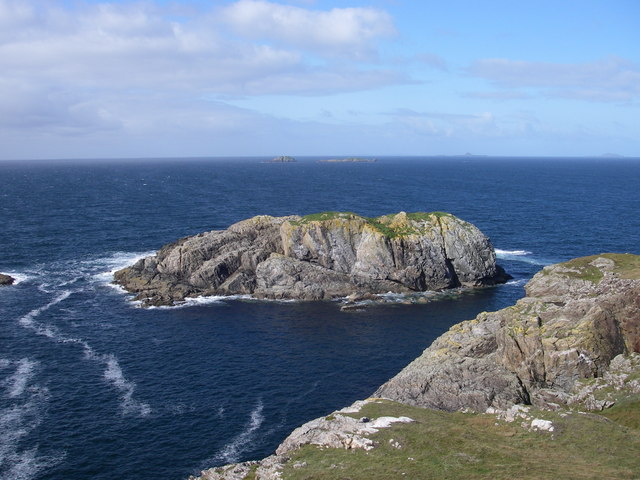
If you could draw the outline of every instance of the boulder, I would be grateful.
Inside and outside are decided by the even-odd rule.
[[[12,285],[15,281],[15,279],[9,275],[3,274],[0,273],[0,286]]]

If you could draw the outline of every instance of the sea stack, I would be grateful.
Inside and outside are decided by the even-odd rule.
[[[145,258],[115,274],[114,281],[136,296],[144,306],[171,305],[195,296],[250,294],[258,298],[308,300],[334,299],[355,294],[406,293],[453,288],[489,286],[505,281],[509,276],[496,264],[495,252],[489,239],[473,225],[447,213],[400,213],[371,218],[348,212],[325,212],[301,217],[296,215],[283,217],[259,216],[236,223],[225,230],[212,231],[181,239],[160,249],[155,255]]]

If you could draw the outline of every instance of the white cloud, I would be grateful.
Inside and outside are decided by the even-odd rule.
[[[237,118],[244,124],[260,115],[204,102],[202,98],[218,98],[224,95],[249,96],[272,94],[295,95],[320,95],[363,90],[391,84],[406,83],[406,78],[389,70],[366,67],[353,60],[374,53],[378,39],[394,31],[390,17],[379,9],[349,8],[320,11],[265,2],[241,1],[204,12],[185,8],[176,13],[175,7],[163,7],[151,2],[51,2],[36,0],[0,0],[0,129],[7,131],[47,132],[52,135],[83,135],[120,130],[123,134],[152,129],[154,115],[163,124],[178,122],[223,131]],[[249,28],[256,8],[268,14],[260,36],[273,37],[277,42],[257,40],[253,34],[243,34],[244,28]],[[341,50],[351,61],[337,63],[335,57]]]
[[[236,31],[247,37],[272,40],[289,46],[293,45],[316,51],[354,58],[368,58],[374,53],[374,41],[381,37],[391,36],[396,32],[390,15],[381,10],[370,8],[337,8],[327,11],[312,10],[260,0],[240,0],[223,10],[223,17]]]
[[[547,96],[571,98],[578,98],[583,100],[602,101],[629,102],[640,96],[640,66],[619,57],[612,57],[589,63],[567,64],[558,63],[517,61],[506,59],[485,59],[477,61],[469,67],[468,71],[470,75],[486,79],[492,82],[495,86],[508,89],[529,88],[541,89],[543,94]]]

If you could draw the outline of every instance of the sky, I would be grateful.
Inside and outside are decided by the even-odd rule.
[[[399,0],[339,1],[311,0],[270,1],[158,0],[0,0],[0,159],[177,157],[198,156],[410,155],[597,156],[609,153],[640,158],[640,3],[636,0],[437,1]]]

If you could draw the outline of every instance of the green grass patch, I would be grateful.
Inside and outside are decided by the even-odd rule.
[[[574,272],[563,272],[564,275],[573,278],[577,278],[589,281],[593,283],[599,283],[603,276],[603,272],[591,263],[602,256],[614,262],[613,272],[626,279],[640,279],[640,256],[631,254],[622,254],[604,253],[606,254],[596,255],[578,258],[563,263],[562,265],[576,271]]]
[[[385,401],[384,403],[370,403],[354,416],[375,418],[383,415],[412,417],[416,422],[395,425],[369,437],[378,443],[373,450],[322,449],[308,445],[292,455],[292,459],[284,469],[282,478],[297,480],[320,479],[383,480],[396,478],[415,479],[555,479],[560,478],[583,479],[599,479],[606,478],[629,479],[637,478],[640,471],[640,432],[626,428],[599,415],[573,413],[562,418],[558,413],[544,412],[539,416],[554,421],[555,432],[531,432],[521,427],[518,422],[507,424],[490,415],[451,413],[413,407]],[[294,462],[307,462],[305,467],[293,469]]]
[[[602,415],[619,424],[640,431],[640,396],[635,396],[629,398],[623,399],[619,401],[612,407],[602,412]]]
[[[391,225],[396,214],[385,215],[378,217],[364,217],[352,212],[345,212],[327,211],[303,216],[299,221],[292,221],[291,224],[297,226],[304,225],[314,222],[320,222],[336,220],[343,220],[360,219],[380,233],[389,238],[403,237],[409,235],[422,233],[420,228],[414,224],[426,222],[432,223],[434,220],[446,217],[454,217],[450,214],[445,212],[415,212],[406,214],[408,222]]]

